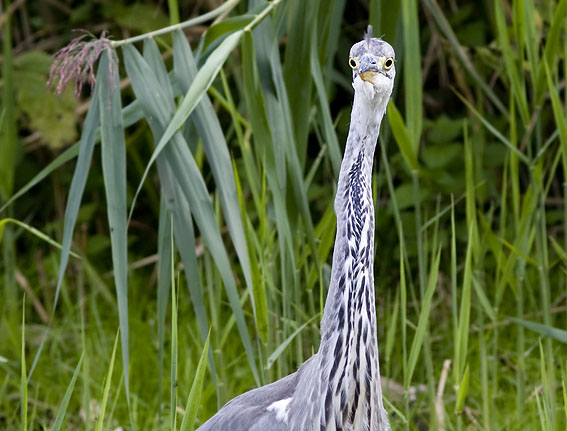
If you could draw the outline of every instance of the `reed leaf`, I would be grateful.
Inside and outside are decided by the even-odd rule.
[[[98,78],[100,88],[98,93],[100,113],[102,164],[107,203],[107,210],[110,234],[115,286],[117,295],[123,368],[127,398],[129,403],[129,341],[128,318],[128,281],[127,242],[126,179],[126,149],[117,63],[113,65],[115,52],[108,50],[101,55]]]

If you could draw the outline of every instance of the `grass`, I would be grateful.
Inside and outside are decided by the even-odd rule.
[[[373,183],[376,206],[376,284],[381,368],[386,381],[385,396],[393,430],[563,430],[567,425],[567,305],[567,188],[564,175],[567,170],[567,0],[543,4],[530,0],[493,1],[485,9],[466,1],[456,10],[452,2],[404,0],[397,10],[378,0],[352,6],[338,0],[329,8],[322,1],[230,2],[186,22],[178,1],[170,0],[168,21],[174,28],[105,43],[79,143],[31,170],[36,152],[20,147],[13,128],[26,135],[25,116],[13,110],[14,78],[10,38],[4,38],[0,132],[6,155],[22,153],[21,161],[1,162],[0,238],[3,243],[0,363],[0,429],[194,429],[232,397],[295,371],[318,348],[320,319],[329,278],[335,227],[332,205],[341,149],[346,137],[352,95],[346,52],[366,28],[368,12],[375,30],[396,48],[397,85],[382,128]],[[189,38],[181,30],[206,22],[208,31]]]

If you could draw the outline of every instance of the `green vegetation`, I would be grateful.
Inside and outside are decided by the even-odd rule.
[[[391,1],[256,0],[192,2],[57,0],[49,2],[6,2],[1,10],[0,211],[1,273],[0,330],[0,430],[82,429],[192,430],[232,397],[292,372],[318,348],[319,324],[328,282],[335,226],[332,204],[352,101],[348,48],[361,37],[368,23],[396,48],[397,85],[382,128],[374,177],[377,224],[376,286],[381,366],[393,430],[564,430],[567,426],[567,0]],[[66,46],[55,60],[50,86],[61,95],[46,90],[52,53]],[[74,33],[72,27],[98,33],[107,28],[110,39]],[[79,76],[76,99],[63,84]],[[90,66],[97,79],[91,90]],[[146,34],[179,23],[175,29]]]

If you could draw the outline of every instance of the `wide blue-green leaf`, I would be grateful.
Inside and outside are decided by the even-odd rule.
[[[277,169],[277,165],[283,165],[281,156],[276,157],[269,123],[266,112],[264,96],[260,85],[254,43],[251,32],[246,32],[243,37],[242,48],[242,63],[246,105],[253,132],[256,151],[261,155],[262,163],[269,188],[273,198],[274,212],[278,233],[279,251],[282,259],[287,258],[294,262],[294,253],[290,222],[288,217],[285,199],[285,183],[281,183]],[[285,272],[282,272],[282,286],[288,286],[285,277]]]
[[[162,182],[167,181],[168,176],[161,173],[166,169],[159,169],[162,162],[171,169],[172,177],[177,183],[198,225],[206,245],[215,258],[215,262],[223,281],[231,307],[235,316],[238,329],[253,373],[258,380],[258,374],[251,342],[248,332],[230,264],[217,224],[211,201],[205,184],[198,167],[181,133],[177,132],[173,137],[171,145],[163,147],[163,156],[158,163],[158,169]],[[153,125],[155,139],[162,137],[173,114],[173,102],[164,98],[166,92],[162,91],[154,72],[140,55],[136,49],[128,45],[123,47],[127,72],[131,79],[134,90],[143,107],[151,126]],[[179,199],[171,195],[167,200],[168,204],[173,203],[179,206]],[[195,304],[196,309],[200,308],[204,314],[204,307]],[[179,225],[186,230],[188,225]],[[191,289],[193,283],[189,283]],[[159,154],[154,151],[154,155]]]
[[[171,270],[171,255],[170,251],[172,242],[171,233],[171,214],[167,209],[165,193],[161,195],[158,234],[158,246],[157,289],[157,322],[158,344],[158,371],[159,399],[161,404],[163,373],[163,363],[165,352],[164,348],[165,338],[165,327],[170,284]]]
[[[129,403],[129,342],[128,322],[127,247],[126,175],[126,148],[117,61],[114,57],[116,53],[108,49],[101,55],[99,71],[97,78],[100,83],[100,88],[98,93],[100,114],[102,165],[107,204],[107,212],[109,223],[114,278],[117,297],[121,339],[122,358],[126,392]]]
[[[319,39],[316,25],[312,29],[310,38],[311,42],[310,63],[311,74],[314,82],[317,93],[319,111],[322,119],[322,130],[328,149],[335,176],[338,178],[342,158],[337,136],[334,127],[330,111],[329,103],[325,86],[325,82],[321,68],[318,52]],[[307,102],[302,104],[306,106],[310,106]],[[297,75],[302,76],[302,74]]]
[[[58,301],[63,279],[69,258],[72,238],[77,217],[90,166],[100,120],[99,101],[97,96],[100,84],[98,80],[92,93],[94,95],[84,123],[79,146],[78,158],[72,180],[65,210],[63,230],[63,235],[61,257],[53,305],[52,310],[52,314],[55,311]],[[28,378],[31,378],[42,351],[46,338],[45,336],[41,342],[32,364]]]
[[[285,56],[283,68],[283,72],[288,92],[289,102],[294,108],[291,113],[293,122],[293,130],[297,151],[301,166],[305,169],[309,130],[312,89],[313,83],[309,76],[309,67],[310,55],[315,56],[318,64],[318,51],[317,46],[313,55],[312,50],[313,43],[306,43],[310,38],[318,33],[316,16],[318,0],[309,2],[303,1],[288,2],[287,40],[285,46]],[[321,103],[328,108],[326,96]],[[324,81],[320,83],[324,87]]]
[[[208,323],[202,294],[195,248],[195,234],[191,215],[190,206],[177,181],[175,175],[172,171],[166,156],[159,156],[157,162],[158,170],[168,210],[173,216],[173,228],[174,236],[182,260],[191,299],[203,341],[205,340],[208,332]],[[170,109],[173,113],[174,106],[173,101],[173,91],[168,74],[155,41],[151,39],[144,42],[144,58],[153,73],[145,77],[144,88],[163,92],[166,101],[170,100]],[[157,118],[150,115],[149,120],[154,137],[154,144],[156,145],[163,130]],[[216,370],[211,349],[209,356],[209,361],[216,385]],[[140,100],[149,100],[149,95],[145,94]],[[157,83],[151,79],[154,75]]]
[[[321,265],[317,258],[317,248],[314,235],[314,229],[308,202],[303,175],[293,131],[291,107],[288,97],[279,53],[277,33],[272,30],[272,18],[266,18],[253,32],[253,42],[256,47],[260,84],[265,96],[265,108],[272,136],[273,151],[278,161],[276,167],[280,183],[285,187],[290,186],[293,194],[292,207],[287,209],[291,213],[298,212],[303,222],[303,227],[317,267]],[[263,3],[261,0],[254,0],[249,2],[249,7]],[[273,27],[277,28],[277,14],[275,15]],[[296,222],[295,217],[289,217],[292,224]],[[285,159],[285,164],[279,161]]]
[[[147,165],[133,200],[132,205],[132,211],[138,195],[151,167],[164,147],[168,144],[183,125],[189,116],[201,100],[217,75],[229,55],[238,44],[242,35],[243,31],[241,30],[229,35],[208,58],[203,66],[197,74],[183,100],[171,119],[167,118],[167,126]]]
[[[60,167],[78,156],[81,143],[83,138],[68,148],[55,159],[46,166],[25,185],[16,192],[0,209],[0,213],[29,191],[33,187],[38,184],[44,179]],[[122,109],[122,114],[125,128],[137,122],[142,118],[143,114],[138,102],[134,101]],[[100,140],[99,129],[96,133],[95,143]],[[96,94],[93,90],[93,95],[92,100],[96,99]],[[87,119],[83,125],[87,126]]]
[[[224,217],[228,226],[230,235],[239,259],[249,292],[253,298],[252,278],[245,235],[236,191],[235,180],[230,156],[224,134],[215,111],[209,98],[205,95],[195,109],[190,119],[195,126],[202,141],[203,146],[216,183],[218,192],[223,210]],[[176,79],[182,93],[186,93],[198,72],[197,66],[186,38],[181,31],[177,31],[174,36],[174,70]]]

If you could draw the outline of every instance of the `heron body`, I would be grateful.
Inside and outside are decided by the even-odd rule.
[[[317,353],[300,366],[298,371],[271,384],[252,390],[233,399],[199,429],[199,431],[225,430],[230,431],[386,431],[390,429],[383,403],[380,382],[373,272],[374,254],[374,212],[371,183],[374,154],[381,122],[392,91],[395,74],[393,48],[379,38],[371,38],[371,27],[364,39],[351,47],[349,63],[353,70],[353,85],[355,93],[348,138],[340,171],[334,206],[337,218],[337,227],[330,284],[321,325],[321,343]]]

